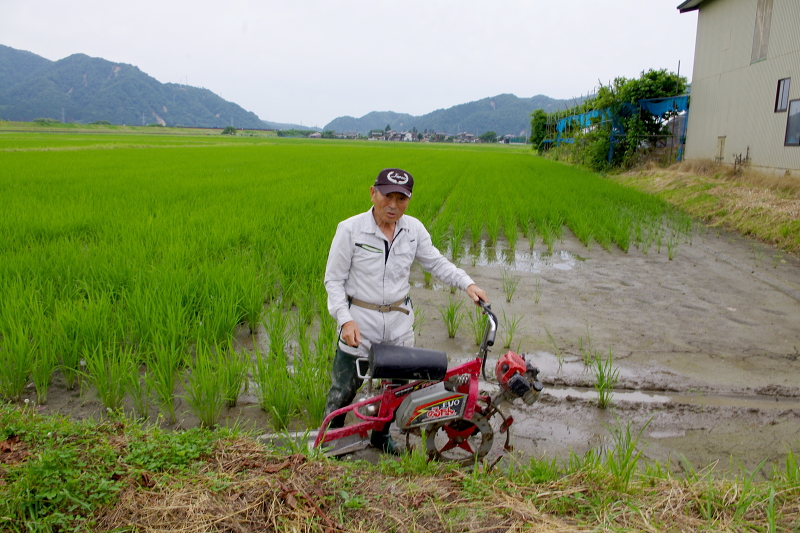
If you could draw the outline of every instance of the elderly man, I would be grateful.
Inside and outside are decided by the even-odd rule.
[[[379,173],[370,191],[373,206],[369,211],[352,217],[339,224],[331,245],[324,281],[328,296],[328,309],[341,330],[332,372],[332,384],[327,397],[326,414],[351,403],[362,383],[356,373],[355,358],[368,356],[372,343],[414,346],[414,315],[409,294],[409,276],[412,263],[416,261],[427,271],[445,283],[465,290],[475,303],[488,300],[486,295],[463,270],[451,263],[433,246],[430,235],[421,222],[404,214],[412,195],[414,179],[407,171],[389,167]],[[370,443],[388,453],[397,453],[398,448],[389,435],[389,424],[381,431],[373,431]],[[343,427],[344,415],[332,421],[331,427]]]

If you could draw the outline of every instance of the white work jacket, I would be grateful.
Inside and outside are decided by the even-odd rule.
[[[413,324],[414,314],[409,299],[402,306],[411,312],[407,315],[397,310],[385,313],[348,304],[351,297],[371,304],[386,305],[405,299],[409,294],[410,286],[409,279],[412,262],[417,261],[423,269],[447,284],[464,290],[474,282],[463,270],[455,266],[433,246],[430,235],[420,221],[408,215],[402,216],[396,223],[394,239],[390,242],[379,228],[371,210],[340,222],[330,248],[324,281],[328,296],[328,310],[340,327],[353,319],[359,327],[363,343],[357,348],[351,347],[340,339],[339,346],[342,351],[360,357],[367,357],[372,342],[409,346],[414,344]]]

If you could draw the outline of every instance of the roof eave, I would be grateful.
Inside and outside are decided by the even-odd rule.
[[[684,13],[692,11],[699,9],[700,5],[704,0],[686,0],[676,8],[681,12],[679,13]]]

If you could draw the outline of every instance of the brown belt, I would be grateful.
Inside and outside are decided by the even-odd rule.
[[[350,304],[360,307],[385,313],[396,311],[401,312],[408,315],[410,311],[400,306],[407,301],[408,297],[406,297],[394,303],[383,305],[374,304],[362,301],[351,297],[349,300]]]

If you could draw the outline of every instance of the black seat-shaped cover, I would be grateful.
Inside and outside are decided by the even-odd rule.
[[[369,356],[370,374],[373,379],[397,379],[437,381],[443,379],[446,373],[448,364],[446,352],[436,350],[379,344],[372,344]]]

